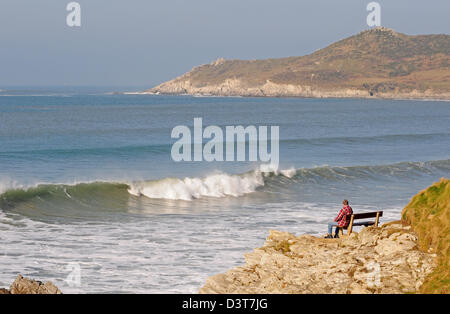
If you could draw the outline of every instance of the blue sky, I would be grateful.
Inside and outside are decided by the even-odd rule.
[[[304,55],[324,47],[333,42],[368,28],[366,21],[366,6],[371,1],[353,0],[160,0],[78,0],[81,6],[81,28],[71,28],[66,25],[66,5],[72,0],[0,0],[0,86],[53,86],[57,85],[126,86],[150,87],[190,70],[193,66],[211,62],[219,57],[245,59],[257,59]],[[380,0],[382,25],[409,34],[450,33],[450,0],[420,0]]]

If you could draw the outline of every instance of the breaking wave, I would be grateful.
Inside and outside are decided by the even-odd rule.
[[[108,210],[119,210],[127,205],[130,198],[138,198],[176,200],[189,201],[202,198],[240,197],[256,191],[264,192],[266,187],[270,183],[271,188],[276,187],[285,188],[287,184],[295,185],[300,184],[320,184],[328,182],[355,180],[380,180],[410,178],[427,175],[438,176],[450,176],[450,160],[446,160],[423,162],[404,162],[387,165],[340,167],[321,166],[312,168],[290,169],[281,170],[270,165],[262,165],[255,170],[241,174],[216,173],[203,177],[171,178],[165,178],[157,180],[130,182],[100,182],[82,183],[70,185],[64,184],[42,184],[31,187],[19,187],[9,183],[0,188],[0,208],[5,209],[13,208],[19,204],[27,203],[28,208],[42,208],[43,206],[59,208],[70,208],[75,207],[81,210],[86,209],[108,208]]]
[[[215,198],[230,196],[238,197],[250,193],[255,192],[258,187],[264,186],[265,182],[264,178],[272,175],[276,176],[281,175],[290,178],[296,174],[296,169],[280,170],[276,167],[269,165],[261,165],[259,169],[246,173],[238,175],[231,175],[223,173],[213,174],[203,178],[194,177],[181,179],[175,178],[166,178],[161,180],[132,183],[129,190],[130,194],[137,196],[145,196],[150,198],[154,198],[176,200],[191,200],[206,197],[217,197]]]

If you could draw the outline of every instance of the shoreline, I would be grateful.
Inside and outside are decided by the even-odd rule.
[[[259,98],[268,99],[272,98],[279,99],[352,99],[359,100],[357,99],[366,100],[370,99],[375,100],[389,100],[412,101],[427,101],[446,102],[450,102],[450,96],[441,98],[435,96],[429,97],[406,97],[402,96],[394,97],[382,96],[384,97],[376,96],[344,96],[340,97],[336,96],[323,97],[307,96],[297,96],[293,95],[283,96],[285,95],[273,96],[249,95],[238,95],[216,94],[207,94],[173,93],[147,92],[124,92],[119,94],[128,95],[134,95],[157,96],[185,96],[203,98]]]

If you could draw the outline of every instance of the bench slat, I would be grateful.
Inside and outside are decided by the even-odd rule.
[[[368,222],[363,222],[353,223],[353,226],[366,226],[373,225],[376,223],[374,222],[370,222],[366,221]]]
[[[352,227],[355,226],[368,226],[375,225],[375,222],[371,222],[368,221],[366,222],[353,223],[352,226]],[[344,227],[342,228],[346,230],[348,229],[350,225],[346,227]]]
[[[373,212],[357,214],[353,214],[354,217],[353,218],[354,220],[361,219],[371,218],[375,218],[377,217],[377,213],[379,213],[379,217],[382,217],[383,215],[383,211],[378,211],[380,212]],[[349,217],[352,215],[346,215]]]

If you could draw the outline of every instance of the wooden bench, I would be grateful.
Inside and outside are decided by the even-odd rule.
[[[348,230],[346,235],[350,235],[354,226],[369,226],[374,225],[378,228],[379,218],[383,216],[383,211],[375,211],[377,212],[372,212],[357,214],[347,215],[347,219],[351,220],[350,221],[348,226],[343,228],[339,228],[339,236],[343,235],[343,233],[342,229],[344,229]],[[353,221],[361,219],[366,219],[368,218],[375,218],[375,221],[368,221],[358,222],[356,223]]]

